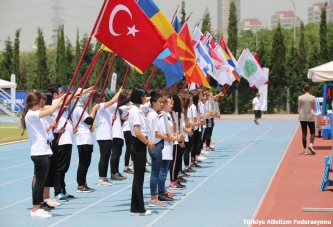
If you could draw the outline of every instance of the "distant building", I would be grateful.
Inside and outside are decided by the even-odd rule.
[[[230,2],[233,1],[235,2],[236,7],[237,19],[239,23],[240,21],[240,10],[241,6],[240,4],[240,0],[217,0],[217,8],[218,24],[217,22],[218,27],[217,29],[219,33],[223,33],[225,39],[229,38],[228,37],[228,32],[229,18],[229,14]]]
[[[292,11],[280,11],[271,16],[271,27],[272,29],[277,27],[279,21],[280,21],[281,27],[283,28],[290,29],[288,28],[299,27],[300,25],[300,21],[297,17],[297,15],[295,19],[294,14],[294,12]]]
[[[322,3],[318,3],[314,4],[308,8],[308,23],[312,23],[319,24],[321,19],[321,9],[325,7],[325,3],[324,2]],[[327,18],[326,16],[327,21],[332,21],[332,6],[333,4],[331,0],[326,6],[327,14]]]
[[[262,25],[261,20],[260,22],[258,18],[251,18],[249,19],[245,19],[241,22],[238,24],[238,28],[239,32],[243,30],[250,30],[256,32],[260,30],[265,28],[266,27]]]

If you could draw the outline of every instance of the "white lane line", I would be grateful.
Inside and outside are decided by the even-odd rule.
[[[260,136],[254,141],[247,146],[239,152],[233,157],[224,164],[218,169],[214,172],[208,176],[199,184],[189,192],[182,198],[160,215],[154,220],[149,224],[146,226],[148,227],[152,226],[154,224],[162,218],[170,211],[174,209],[177,205],[185,199],[196,190],[210,178],[212,177],[218,172],[232,161],[247,149],[251,146],[258,140],[270,131],[274,127],[268,126],[271,128],[268,130]],[[237,133],[243,131],[245,130],[242,130]],[[225,137],[223,140],[226,139]]]
[[[13,166],[1,169],[0,170],[0,171],[14,168],[26,165],[33,163],[31,161],[29,162],[18,165]]]
[[[103,201],[108,199],[113,196],[131,187],[133,185],[131,184],[124,188],[113,193],[108,196],[103,198],[96,202],[91,204],[80,210],[71,215],[67,216],[66,218],[62,219],[55,223],[54,223],[48,227],[52,227],[57,225],[67,220],[84,211],[98,204]],[[149,175],[143,179],[150,178],[150,175]]]
[[[21,156],[25,156],[27,154],[20,154],[22,155],[17,155],[3,158],[0,158],[0,160],[8,159],[17,157]]]
[[[299,125],[298,124],[298,128],[297,126],[296,129],[292,138],[289,143],[288,147],[286,148],[285,152],[278,165],[272,177],[271,178],[267,187],[258,205],[256,211],[255,211],[251,220],[255,220],[254,219],[257,215],[267,194],[269,190],[277,172],[279,169],[281,164],[284,159],[287,152],[293,140],[294,139],[298,129]],[[252,224],[249,224],[248,227],[252,227]]]
[[[29,176],[22,178],[12,181],[6,183],[0,184],[0,187],[6,185],[17,182],[18,181],[26,179],[30,177],[32,177],[32,175],[29,175]],[[78,164],[78,162],[70,164],[70,166],[72,166]],[[92,160],[98,157],[100,156],[95,156],[91,158],[93,159]]]

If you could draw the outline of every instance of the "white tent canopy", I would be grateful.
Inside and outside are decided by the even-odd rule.
[[[0,89],[5,88],[16,88],[17,84],[16,86],[16,83],[14,83],[0,79]]]
[[[332,61],[316,67],[308,70],[308,77],[310,80],[311,78],[313,82],[318,82],[333,81],[333,61]]]

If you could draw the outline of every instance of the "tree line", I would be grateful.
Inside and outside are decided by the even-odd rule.
[[[319,25],[311,23],[305,25],[301,21],[301,26],[296,29],[296,41],[293,40],[293,29],[283,29],[279,23],[276,29],[263,29],[255,33],[250,30],[238,32],[237,23],[236,6],[231,0],[227,45],[237,60],[246,44],[252,42],[249,49],[253,51],[257,49],[253,44],[258,36],[258,46],[257,54],[261,61],[262,66],[270,69],[268,92],[268,112],[272,113],[284,110],[288,100],[291,107],[291,112],[297,113],[297,97],[302,94],[302,88],[307,82],[312,88],[312,94],[318,97],[322,96],[323,83],[314,83],[307,78],[308,69],[330,61],[333,57],[333,39],[327,37],[333,37],[333,23],[326,21],[326,9],[322,7],[321,16],[321,21]],[[10,74],[15,73],[18,90],[42,90],[52,83],[58,83],[64,85],[69,85],[88,38],[88,34],[84,34],[80,39],[78,29],[75,45],[70,42],[69,38],[65,36],[64,29],[65,24],[58,27],[55,45],[47,48],[41,27],[37,29],[36,50],[29,52],[21,52],[19,49],[21,28],[16,30],[14,41],[9,37],[4,42],[5,46],[0,55],[0,78],[6,80],[10,80]],[[235,113],[235,90],[239,90],[237,100],[239,113],[248,113],[251,109],[251,102],[257,90],[250,88],[246,80],[235,81],[220,103],[221,113]],[[125,88],[130,89],[136,86],[143,86],[152,71],[153,66],[142,75],[134,70],[130,71]],[[77,78],[81,78],[102,44],[96,42],[89,45],[87,52],[83,59],[79,74]],[[112,71],[117,73],[117,87],[121,87],[127,65],[124,60],[117,58]],[[87,85],[93,86],[109,53],[104,50]],[[162,89],[165,84],[165,79],[161,70],[157,70],[150,84],[149,89]],[[206,7],[201,24],[201,32],[211,31],[210,14]],[[180,13],[180,21],[182,25],[185,21],[186,15],[185,3],[183,0]],[[217,85],[215,81],[210,80],[212,92],[217,92]],[[106,69],[98,88],[102,88],[108,68]],[[218,40],[222,34],[215,33],[214,37]],[[178,86],[179,90],[185,81],[183,81]],[[287,96],[287,88],[291,92]]]

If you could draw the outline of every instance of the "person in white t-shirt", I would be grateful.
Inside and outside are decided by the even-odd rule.
[[[170,113],[172,111],[173,103],[171,95],[164,95],[163,98],[163,108],[161,112],[160,112],[158,116],[161,127],[162,134],[168,134],[172,138],[171,142],[164,140],[164,146],[162,150],[162,159],[159,172],[158,179],[158,200],[163,201],[170,202],[168,201],[173,201],[173,193],[168,192],[165,187],[166,180],[168,171],[170,167],[170,161],[173,160],[173,144],[177,139],[176,134],[173,133],[173,122]]]
[[[111,163],[110,159],[111,155],[112,145],[112,125],[111,106],[117,102],[119,96],[123,89],[120,89],[117,94],[113,91],[109,90],[105,90],[103,99],[99,109],[96,115],[96,121],[97,125],[96,138],[100,148],[100,158],[98,166],[99,174],[99,179],[98,186],[111,186],[114,184],[107,177],[107,173],[109,162],[111,167]],[[98,94],[99,99],[100,94]]]
[[[151,196],[149,206],[154,207],[165,207],[166,204],[158,200],[156,193],[157,193],[158,182],[158,178],[161,166],[162,158],[162,152],[164,145],[164,141],[172,142],[171,136],[166,134],[162,132],[161,127],[162,127],[158,118],[158,113],[162,110],[163,104],[163,99],[160,93],[155,91],[150,92],[150,101],[151,107],[149,110],[147,117],[147,130],[149,141],[153,141],[156,147],[155,151],[148,150],[149,154],[151,158],[151,169],[150,186]],[[155,122],[154,127],[155,127],[153,130],[153,122]]]
[[[77,184],[78,182],[77,192],[82,192],[87,193],[96,191],[88,186],[86,180],[87,172],[88,174],[88,169],[91,163],[91,159],[93,150],[93,138],[92,134],[94,130],[92,126],[96,113],[99,108],[100,104],[97,104],[93,107],[90,115],[84,109],[89,94],[83,94],[79,99],[76,105],[72,114],[72,118],[74,125],[74,130],[77,129],[78,131],[76,134],[76,142],[78,149],[79,161],[77,173]]]
[[[256,93],[256,97],[253,99],[252,104],[252,111],[254,111],[255,117],[254,121],[258,126],[259,122],[258,124],[258,119],[261,119],[261,105],[260,94],[258,93]]]
[[[147,138],[147,123],[144,114],[140,109],[140,105],[146,102],[147,91],[141,88],[137,87],[133,89],[130,100],[133,104],[129,112],[129,116],[128,120],[132,136],[134,137],[132,147],[132,156],[134,164],[134,174],[132,188],[131,206],[130,211],[132,216],[142,216],[151,215],[151,211],[145,209],[144,201],[143,196],[143,188],[144,178],[146,163],[146,151],[148,146],[151,151],[154,151],[156,147],[155,146],[154,142],[149,142]]]
[[[49,139],[45,127],[40,119],[46,116],[50,115],[59,107],[63,100],[63,96],[58,99],[58,101],[48,108],[40,110],[40,103],[42,96],[42,94],[38,92],[30,92],[27,96],[26,100],[26,104],[22,114],[21,122],[23,130],[27,129],[28,133],[28,137],[31,149],[30,155],[32,160],[34,163],[34,171],[36,175],[36,181],[34,186],[32,195],[33,203],[32,209],[30,214],[31,218],[49,218],[53,216],[39,207],[42,199],[45,181],[47,176],[50,162],[50,155],[52,155],[52,151],[49,145]],[[52,127],[57,125],[55,123]]]

